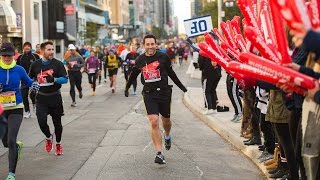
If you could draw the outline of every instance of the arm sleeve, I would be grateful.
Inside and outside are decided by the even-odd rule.
[[[33,67],[34,63],[32,65],[31,63],[28,74],[31,79],[35,79],[35,75],[33,71]]]
[[[199,55],[198,59],[199,69],[202,71],[204,68],[204,57],[200,55]]]
[[[21,68],[20,72],[21,80],[27,87],[31,87],[31,86],[33,82],[31,78],[29,77],[24,68]]]
[[[186,88],[181,82],[174,71],[173,71],[170,60],[168,58],[166,61],[166,66],[168,74],[168,75],[172,80],[183,92],[187,92],[187,89]]]
[[[320,48],[319,50],[320,42],[320,33],[312,30],[309,30],[304,39],[303,44],[307,51],[310,51],[315,52],[317,57],[319,57],[320,53]]]
[[[59,68],[59,72],[57,74],[58,77],[55,78],[65,77],[63,78],[68,78],[68,76],[65,68],[62,62],[59,61],[58,64]]]
[[[36,59],[35,60],[41,59],[39,58],[41,57],[37,54],[36,53],[32,54],[34,55]]]
[[[125,58],[124,61],[127,61],[128,57],[129,59],[129,54],[131,53],[128,53]]]
[[[128,80],[126,84],[125,90],[127,91],[130,87],[133,81],[137,79],[137,77],[141,72],[140,68],[139,70],[136,66],[134,66],[129,76]]]
[[[304,66],[300,66],[299,72],[300,72],[306,75],[310,76],[314,78],[320,79],[320,73],[318,73],[314,71],[310,68],[308,68]]]
[[[17,57],[17,62],[16,63],[17,65],[21,65],[21,56],[23,55],[19,55],[18,59]]]
[[[79,55],[79,62],[78,67],[81,68],[84,66],[84,62],[85,63],[83,58]]]
[[[102,60],[100,58],[99,63],[99,70],[102,70]]]
[[[320,104],[320,90],[318,91],[317,92],[314,97],[314,101],[318,104]]]
[[[58,84],[66,84],[68,82],[68,78],[66,77],[58,77],[60,78],[55,78],[55,83]]]

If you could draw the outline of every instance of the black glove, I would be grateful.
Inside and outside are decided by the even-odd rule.
[[[124,93],[127,98],[129,95],[128,89],[127,91],[126,89]]]
[[[53,76],[48,74],[46,77],[47,84],[48,83],[53,83],[54,81],[54,77]]]
[[[186,93],[187,92],[187,88],[184,87],[183,92]]]

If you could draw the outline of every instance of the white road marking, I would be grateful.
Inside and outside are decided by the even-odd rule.
[[[148,147],[152,144],[152,141],[150,141],[147,146],[146,145],[142,151],[143,152],[145,152]]]

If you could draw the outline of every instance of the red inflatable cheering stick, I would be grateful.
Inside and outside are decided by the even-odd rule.
[[[203,52],[211,58],[211,60],[217,62],[221,67],[227,71],[227,69],[228,59],[227,59],[222,56],[217,52],[212,49],[209,45],[203,42],[199,43],[200,52],[201,56]]]
[[[225,36],[229,45],[234,49],[237,49],[237,47],[234,41],[234,38],[232,33],[231,30],[227,24],[228,23],[222,22],[220,24],[221,29]]]
[[[249,26],[251,26],[255,28],[257,32],[258,35],[262,37],[262,34],[260,28],[256,19],[256,17],[251,7],[250,6],[251,3],[246,0],[238,0],[238,5],[240,10],[242,14],[246,20]]]
[[[225,42],[226,40],[225,39],[220,33],[217,28],[215,28],[212,30],[213,32],[218,38],[220,42]]]
[[[255,29],[249,26],[244,30],[245,34],[246,37],[250,40],[254,47],[256,47],[262,55],[264,57],[278,63],[280,61],[276,53],[276,50],[273,46],[272,48],[272,44],[268,45],[261,36],[258,36],[258,35],[255,30]]]
[[[310,2],[306,2],[306,5],[308,12],[309,17],[311,21],[312,27],[315,29],[319,29],[320,27],[320,20],[318,7],[320,4],[317,0],[311,0]]]
[[[306,89],[313,89],[315,86],[316,79],[310,77],[293,70],[282,66],[278,64],[261,57],[258,56],[251,53],[240,53],[240,57],[241,61],[247,63],[247,64],[271,74],[278,77],[279,79],[283,79],[289,81],[289,82],[302,87]]]
[[[228,65],[229,70],[241,73],[247,76],[248,77],[253,77],[259,80],[264,81],[268,83],[275,84],[279,84],[281,79],[281,78],[278,77],[273,75],[273,74],[266,72],[258,68],[245,64],[244,64],[237,62],[230,62]],[[305,90],[302,89],[289,83],[286,84],[290,90],[294,91],[299,94],[303,95],[305,94]],[[251,81],[253,84],[252,80]]]

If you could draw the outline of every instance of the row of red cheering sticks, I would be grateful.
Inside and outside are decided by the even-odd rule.
[[[300,94],[305,94],[307,89],[313,89],[319,81],[289,68],[283,65],[293,62],[288,51],[289,50],[288,43],[285,31],[285,26],[296,32],[301,32],[305,29],[307,30],[320,28],[319,11],[320,13],[320,5],[317,0],[312,0],[306,3],[304,0],[261,0],[258,9],[256,0],[238,0],[239,7],[244,17],[242,21],[243,27],[243,34],[240,27],[241,19],[238,15],[231,20],[219,23],[223,34],[221,34],[216,28],[212,30],[220,41],[219,45],[215,42],[212,36],[208,32],[204,36],[206,41],[199,44],[200,54],[207,57],[216,62],[230,74],[237,79],[239,84],[245,88],[250,87],[255,85],[256,80],[261,80],[273,84],[286,84],[288,88]],[[259,52],[261,56],[255,55]]]

